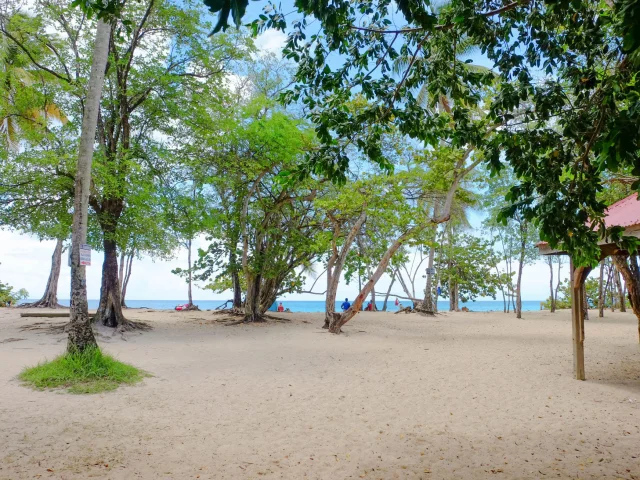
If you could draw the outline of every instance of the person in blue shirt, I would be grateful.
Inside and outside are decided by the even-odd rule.
[[[345,298],[345,302],[342,303],[341,307],[343,311],[347,311],[351,306],[351,305],[348,300],[348,298]]]

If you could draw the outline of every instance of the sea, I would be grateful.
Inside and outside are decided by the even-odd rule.
[[[185,299],[181,300],[126,300],[128,308],[145,308],[161,310],[172,310],[178,305],[186,303]],[[281,300],[285,309],[289,309],[293,312],[323,312],[325,308],[325,301]],[[503,311],[504,305],[502,301],[484,300],[462,303],[459,304],[460,308],[467,307],[471,311],[481,312],[492,311]],[[194,302],[202,310],[213,310],[220,307],[224,304],[225,300],[203,300]],[[523,311],[536,311],[541,309],[541,301],[522,301],[522,307]],[[395,306],[395,298],[390,298],[387,304],[387,311],[393,312],[398,310],[399,306]],[[437,302],[439,311],[448,311],[449,304],[446,300]],[[98,300],[88,300],[90,310],[98,308]],[[384,301],[377,301],[376,303],[378,310],[382,310]],[[58,300],[61,305],[69,306],[69,300]],[[408,306],[412,303],[402,299],[401,306],[404,307]],[[341,300],[336,303],[336,311],[340,311]],[[28,299],[24,302],[31,302],[37,299]],[[275,311],[275,305],[271,308]]]

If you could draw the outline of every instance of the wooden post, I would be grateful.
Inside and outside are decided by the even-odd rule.
[[[574,268],[573,261],[570,264],[571,277],[572,309],[573,354],[574,364],[574,372],[577,380],[585,380],[584,353],[584,341],[585,337],[584,324],[585,315],[584,304],[586,294],[585,289],[585,281],[591,269],[590,267],[580,267]]]

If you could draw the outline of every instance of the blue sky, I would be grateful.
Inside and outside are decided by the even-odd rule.
[[[56,244],[52,241],[40,241],[36,238],[7,231],[0,231],[0,279],[18,288],[26,288],[32,297],[39,297],[43,292],[49,272],[51,255]],[[186,250],[176,251],[176,257],[169,261],[154,261],[149,258],[144,258],[134,261],[133,271],[128,291],[128,298],[141,300],[160,299],[186,299],[186,286],[183,280],[170,273],[172,269],[178,267],[186,268]],[[526,267],[523,279],[523,300],[541,300],[548,296],[549,269],[547,265],[539,261],[534,264]],[[92,266],[87,269],[88,296],[91,300],[99,298],[102,256],[101,252],[93,252]],[[257,47],[263,51],[278,52],[286,40],[285,33],[274,31],[267,31],[256,40]],[[69,296],[69,269],[64,258],[59,287],[58,297],[66,300]],[[196,286],[194,290],[194,298],[198,300],[215,299],[226,299],[227,295],[214,293]],[[351,285],[341,284],[337,297],[354,297],[357,292],[357,281]],[[250,2],[245,18],[247,22],[256,17],[261,11],[264,2]],[[286,297],[290,299],[309,300],[316,300],[322,297],[306,294],[296,294]],[[470,212],[470,219],[473,227],[479,227],[483,216],[477,212]],[[472,55],[473,62],[491,67],[487,59],[479,55]],[[390,280],[384,276],[377,286],[377,291],[386,291]],[[286,1],[282,3],[284,12],[293,11],[293,2]],[[207,246],[203,237],[195,242],[194,248]],[[322,291],[323,280],[321,279],[315,289]],[[297,14],[293,13],[288,19],[295,19]],[[313,279],[309,279],[307,288],[311,286]],[[416,287],[418,291],[424,288],[422,284]],[[394,289],[394,293],[401,293],[399,289]],[[323,270],[319,265],[318,272]]]

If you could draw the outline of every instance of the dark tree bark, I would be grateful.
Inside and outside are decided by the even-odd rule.
[[[232,280],[233,288],[233,311],[240,312],[243,307],[242,302],[242,291],[239,272],[240,265],[239,267],[237,260],[237,256],[232,246],[230,249],[230,259],[229,264],[230,264]]]
[[[627,286],[628,296],[632,309],[638,320],[638,327],[639,343],[640,341],[640,269],[638,265],[637,256],[633,255],[628,258],[628,260],[623,256],[613,254],[612,259],[615,266],[622,275]]]
[[[120,287],[118,275],[118,258],[116,245],[114,241],[107,237],[103,240],[104,258],[102,272],[102,280],[100,300],[98,309],[95,317],[95,321],[112,328],[119,327],[126,324],[126,320],[123,315],[121,301]]]
[[[261,322],[265,320],[260,311],[260,299],[261,275],[257,273],[257,275],[250,277],[248,282],[245,302],[244,315],[244,322]]]
[[[58,239],[53,253],[50,273],[45,290],[44,294],[38,301],[31,303],[19,305],[22,308],[66,308],[58,303],[57,294],[58,284],[61,266],[61,262],[63,250],[63,239]]]

